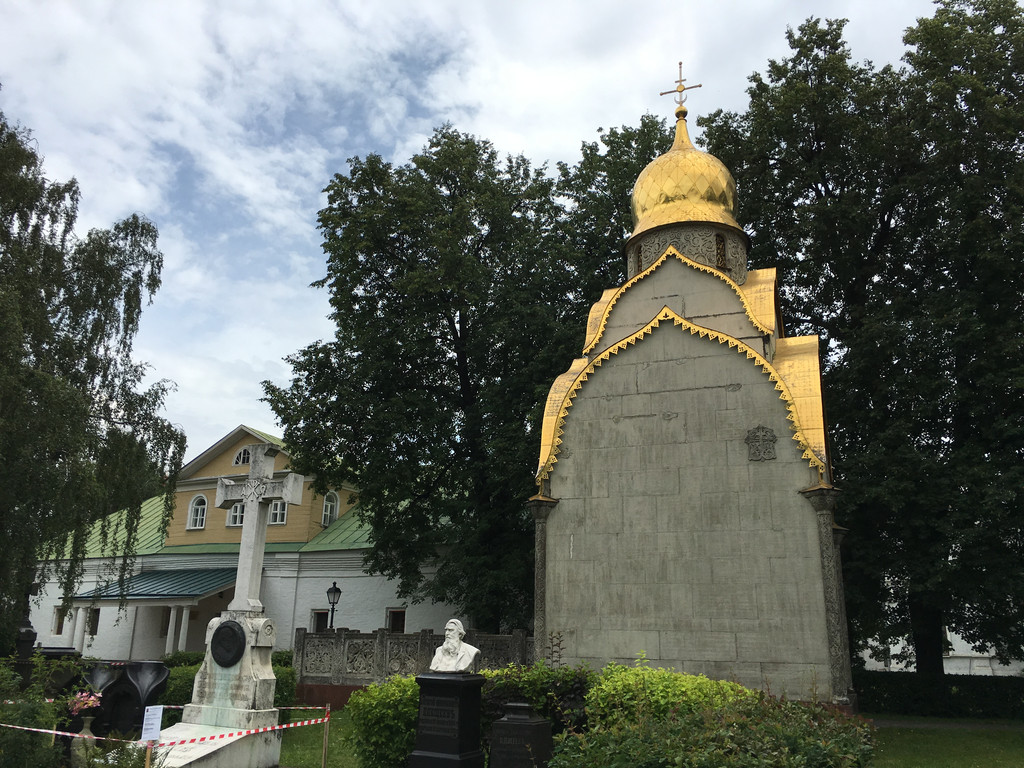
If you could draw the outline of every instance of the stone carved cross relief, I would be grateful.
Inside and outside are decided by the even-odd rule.
[[[229,611],[263,612],[263,605],[259,598],[265,546],[268,513],[271,501],[282,500],[290,504],[298,504],[301,499],[303,476],[291,472],[279,480],[274,480],[274,458],[280,451],[274,444],[256,444],[248,446],[250,454],[249,478],[242,484],[223,478],[218,479],[216,507],[229,508],[240,501],[244,503],[242,534],[234,597],[228,607]]]

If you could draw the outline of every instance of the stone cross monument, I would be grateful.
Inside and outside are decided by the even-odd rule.
[[[280,452],[276,446],[269,444],[250,445],[250,470],[248,479],[242,484],[222,479],[218,481],[216,505],[226,509],[239,502],[244,502],[243,526],[234,597],[227,610],[209,623],[206,636],[207,648],[203,663],[195,679],[192,703],[186,706],[180,724],[164,731],[160,739],[165,742],[277,725],[278,712],[273,706],[276,681],[271,666],[271,653],[276,637],[275,623],[266,616],[259,597],[269,508],[271,501],[300,502],[304,477],[291,472],[279,480],[274,480],[274,457]],[[276,768],[280,751],[280,731],[275,731],[226,740],[220,739],[171,747],[165,757],[166,768],[188,765],[205,768],[224,765],[244,765],[248,768]]]

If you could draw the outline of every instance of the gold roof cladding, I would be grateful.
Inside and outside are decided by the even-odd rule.
[[[696,148],[690,140],[685,119],[688,110],[681,103],[675,113],[677,118],[675,140],[669,151],[655,159],[642,171],[633,188],[632,207],[635,227],[631,239],[656,227],[680,222],[710,222],[724,225],[742,231],[734,217],[736,189],[734,179],[723,163],[713,156]]]
[[[541,434],[541,448],[537,473],[538,486],[549,478],[556,462],[567,416],[575,398],[592,373],[613,355],[641,341],[664,321],[668,321],[693,335],[723,343],[755,362],[773,381],[781,399],[785,401],[794,439],[803,450],[802,457],[820,471],[826,472],[824,428],[821,400],[820,376],[816,337],[800,337],[792,339],[780,339],[778,343],[783,349],[781,370],[743,342],[728,335],[693,324],[665,306],[652,321],[635,333],[611,346],[590,362],[585,358],[576,359],[568,371],[557,378],[549,391]],[[777,349],[776,363],[781,357]]]
[[[742,286],[720,271],[689,258],[671,246],[650,267],[636,275],[617,289],[606,289],[599,300],[592,305],[588,318],[585,346],[582,353],[587,356],[596,348],[603,335],[613,307],[620,297],[636,283],[652,274],[672,255],[685,265],[714,276],[726,283],[738,296],[748,318],[757,330],[771,336],[775,331],[775,284],[776,272],[774,268],[749,272],[747,282]]]

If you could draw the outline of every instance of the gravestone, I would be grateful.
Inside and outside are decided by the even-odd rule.
[[[409,759],[409,768],[484,768],[484,755],[480,744],[481,694],[484,677],[478,674],[458,672],[453,673],[433,672],[419,675],[416,679],[420,692],[415,748]]]
[[[553,742],[551,721],[534,713],[529,704],[522,702],[508,702],[504,716],[492,724],[490,735],[489,768],[546,768],[553,751]]]
[[[252,730],[277,725],[278,711],[273,705],[276,681],[271,666],[271,654],[276,638],[276,624],[266,615],[259,597],[270,502],[279,500],[299,504],[304,477],[290,472],[281,480],[274,480],[274,458],[280,450],[272,444],[250,445],[250,473],[244,484],[219,479],[216,504],[225,509],[240,501],[244,503],[243,527],[234,598],[222,614],[207,625],[205,658],[195,680],[192,702],[185,707],[182,722],[162,732],[161,741],[174,741],[214,735],[230,731]],[[165,768],[231,766],[251,768],[277,768],[280,751],[280,730],[232,738],[176,746],[164,749]]]

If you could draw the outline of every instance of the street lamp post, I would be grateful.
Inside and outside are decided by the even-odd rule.
[[[335,609],[341,597],[342,591],[337,585],[337,581],[334,581],[332,587],[326,590],[328,601],[330,605],[329,629],[333,629],[334,625],[334,619]]]

